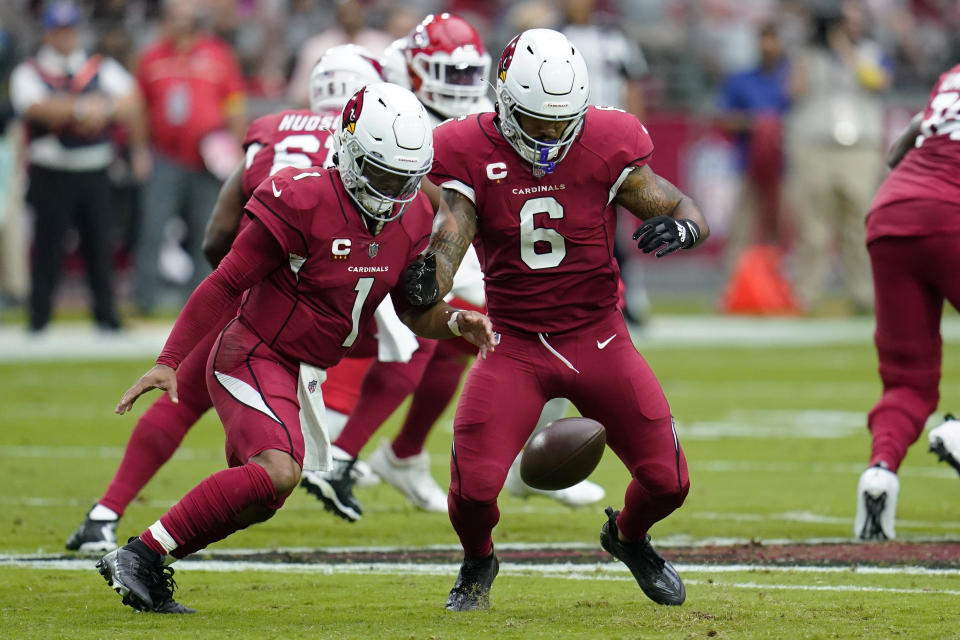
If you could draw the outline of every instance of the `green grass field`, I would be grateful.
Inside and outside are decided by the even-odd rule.
[[[130,613],[91,567],[39,563],[36,554],[61,554],[64,541],[111,478],[136,417],[149,405],[141,399],[132,416],[116,417],[111,411],[121,393],[150,365],[150,356],[117,360],[0,362],[0,505],[0,638],[167,637],[171,636],[269,638],[308,633],[320,638],[703,638],[960,638],[960,571],[930,570],[748,566],[692,564],[679,567],[689,589],[686,605],[670,609],[656,606],[644,597],[621,564],[591,568],[504,566],[493,588],[491,612],[453,615],[442,610],[443,602],[456,574],[456,565],[374,570],[302,566],[254,568],[181,564],[177,599],[200,610],[196,616],[166,617]],[[869,331],[841,343],[724,345],[721,339],[696,344],[640,339],[640,347],[661,380],[673,408],[690,469],[692,488],[685,506],[651,531],[668,556],[671,546],[724,539],[764,541],[850,538],[857,480],[869,454],[865,415],[880,391]],[[304,492],[296,492],[276,517],[216,545],[213,550],[319,547],[422,547],[457,543],[446,516],[418,512],[387,486],[357,491],[366,514],[354,525],[335,518]],[[596,546],[606,502],[618,508],[628,478],[609,451],[592,478],[608,490],[605,504],[575,511],[545,499],[502,497],[496,543],[566,543]],[[900,540],[960,539],[960,483],[955,472],[926,452],[925,436],[910,452],[902,468],[898,529]],[[118,534],[123,538],[140,532],[201,478],[223,467],[223,437],[216,417],[208,415],[190,432],[181,449],[124,515]],[[959,410],[960,342],[946,345],[941,408]],[[452,410],[429,439],[435,477],[446,483]],[[370,446],[397,429],[396,415]]]

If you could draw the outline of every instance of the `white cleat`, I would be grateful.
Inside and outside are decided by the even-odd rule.
[[[860,541],[879,541],[895,539],[895,523],[897,502],[899,491],[899,480],[896,474],[882,466],[876,465],[865,470],[860,477],[857,489],[857,508],[853,530],[854,536]]]
[[[357,459],[351,471],[351,474],[355,481],[358,488],[368,488],[377,485],[381,483],[381,479],[374,471],[367,462]]]
[[[415,456],[400,459],[396,457],[389,442],[385,441],[370,455],[368,463],[371,469],[383,480],[405,495],[417,507],[425,511],[447,513],[447,494],[440,487],[432,476],[429,469],[429,455],[425,450]]]
[[[940,461],[945,461],[960,473],[960,422],[948,413],[944,423],[929,432],[929,451],[935,453]]]
[[[534,488],[526,484],[519,474],[519,456],[509,470],[504,486],[510,495],[521,498],[527,498],[532,495],[546,497],[571,507],[578,507],[593,504],[603,500],[606,491],[599,485],[588,480],[584,480],[579,483],[567,488],[559,490],[543,490]]]

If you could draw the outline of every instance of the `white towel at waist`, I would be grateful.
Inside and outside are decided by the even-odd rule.
[[[408,362],[419,346],[417,339],[411,330],[401,321],[396,313],[391,300],[388,295],[375,310],[375,319],[377,323],[378,360],[382,362]]]
[[[303,467],[303,471],[329,471],[332,467],[331,446],[327,428],[321,386],[326,378],[326,370],[301,362],[298,385],[298,399],[300,406],[300,424],[305,446]]]

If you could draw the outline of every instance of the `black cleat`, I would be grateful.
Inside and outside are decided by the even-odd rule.
[[[128,544],[104,556],[95,566],[111,588],[121,595],[123,604],[131,607],[137,611],[160,613],[195,613],[195,610],[186,607],[173,600],[173,593],[176,587],[173,577],[174,570],[170,567],[165,566],[161,556],[149,549],[137,538],[131,538]]]
[[[489,556],[481,558],[465,558],[462,564],[454,586],[451,590],[445,606],[446,610],[455,611],[488,610],[490,606],[490,599],[489,595],[492,584],[498,573],[499,563],[497,556],[492,551]]]
[[[649,535],[642,541],[630,543],[619,541],[616,520],[619,513],[608,506],[605,510],[608,520],[602,527],[600,538],[602,547],[613,556],[627,565],[645,595],[656,603],[664,605],[681,605],[685,600],[685,586],[671,563],[662,558],[651,545]]]
[[[350,522],[356,522],[362,518],[362,509],[351,491],[356,483],[356,478],[352,472],[356,459],[340,460],[334,458],[333,463],[333,470],[325,472],[306,472],[302,474],[301,485],[311,494],[318,498],[323,504],[325,509]]]
[[[116,532],[118,520],[91,520],[89,511],[83,522],[73,534],[66,541],[66,549],[83,553],[97,553],[102,554],[115,550],[117,547]]]

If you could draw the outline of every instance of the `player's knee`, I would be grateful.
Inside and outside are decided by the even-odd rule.
[[[635,474],[636,479],[651,499],[664,507],[671,509],[677,509],[682,505],[689,491],[689,478],[687,474],[678,472],[676,468],[663,467],[659,469],[657,473],[651,473],[649,468],[643,473]]]
[[[250,459],[264,468],[269,476],[278,497],[288,495],[295,489],[299,482],[301,473],[301,469],[291,455],[278,450],[266,450]]]

